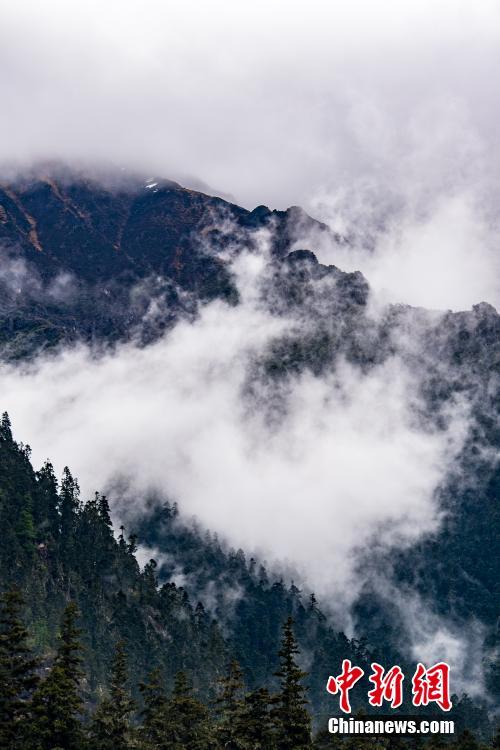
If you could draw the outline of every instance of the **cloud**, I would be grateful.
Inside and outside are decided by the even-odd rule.
[[[33,272],[24,258],[11,256],[9,254],[2,251],[0,255],[0,283],[4,288],[5,293],[10,297],[15,297],[19,295],[31,296],[39,293],[41,288],[41,282],[37,274]]]
[[[460,695],[464,693],[470,696],[492,700],[487,687],[487,671],[494,662],[496,655],[491,647],[486,646],[487,628],[471,612],[468,617],[458,616],[445,617],[436,611],[436,603],[403,584],[398,586],[380,571],[372,569],[370,596],[378,596],[386,609],[384,615],[387,619],[387,627],[391,629],[393,642],[399,653],[412,662],[421,662],[428,667],[444,660],[451,668],[450,686],[452,694]]]
[[[356,197],[344,191],[322,197],[319,215],[334,228],[349,238],[349,243],[339,244],[326,232],[314,232],[297,226],[295,247],[313,247],[321,262],[336,265],[345,270],[361,270],[369,280],[378,304],[399,302],[439,310],[466,310],[480,301],[487,301],[500,309],[500,255],[498,251],[498,220],[489,220],[485,215],[484,205],[479,205],[478,196],[469,191],[451,195],[431,194],[428,206],[411,206],[402,191],[398,193],[399,205],[383,206],[375,202],[371,189],[367,186]]]
[[[465,693],[473,697],[489,697],[485,684],[485,641],[486,627],[472,616],[466,621],[455,623],[434,613],[428,602],[424,602],[414,593],[402,594],[393,590],[394,599],[399,601],[400,610],[403,615],[411,646],[411,657],[429,666],[443,660],[451,666],[451,689],[458,695]]]
[[[490,174],[498,173],[497,82],[499,69],[500,10],[494,0],[433,3],[423,0],[396,4],[390,1],[291,2],[285,8],[279,0],[243,4],[217,0],[206,3],[151,0],[146,6],[137,0],[72,2],[21,0],[17,4],[1,0],[0,61],[2,101],[0,124],[0,157],[6,159],[63,158],[104,159],[170,176],[192,175],[252,206],[265,201],[280,208],[292,203],[307,204],[319,187],[350,184],[361,175],[385,173],[387,184],[403,163],[409,169],[408,180],[417,173],[427,186],[452,180],[468,159],[470,172],[485,160]]]
[[[397,353],[366,372],[340,356],[335,369],[318,376],[307,372],[272,383],[265,380],[257,364],[281,336],[311,331],[295,315],[274,314],[258,292],[269,272],[264,236],[259,239],[257,251],[242,253],[232,264],[242,301],[233,307],[219,301],[204,306],[195,320],[184,319],[155,343],[141,349],[130,343],[97,358],[83,345],[20,367],[1,366],[2,406],[10,412],[17,434],[32,446],[35,463],[49,455],[59,469],[69,463],[87,493],[112,485],[118,475],[131,481],[126,496],[111,499],[140,511],[147,490],[152,488],[179,502],[183,514],[194,516],[235,546],[257,551],[268,560],[293,565],[310,586],[329,599],[338,613],[353,600],[361,584],[356,557],[372,544],[405,547],[438,527],[441,516],[434,492],[445,478],[464,437],[467,420],[463,407],[456,403],[440,429],[421,419],[420,374]],[[279,399],[278,418],[268,419]],[[248,383],[257,377],[257,386],[249,390]],[[331,285],[332,303],[339,291]]]
[[[36,268],[21,255],[16,254],[13,247],[4,247],[0,245],[0,286],[3,296],[2,303],[0,309],[12,310],[16,305],[30,303],[42,300],[62,304],[67,304],[74,300],[77,292],[77,284],[76,279],[73,275],[66,272],[60,272],[48,283],[44,284]]]

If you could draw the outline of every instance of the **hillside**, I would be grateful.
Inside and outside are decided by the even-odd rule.
[[[148,341],[157,336],[171,323],[177,313],[193,306],[192,294],[197,301],[219,298],[235,301],[237,294],[226,262],[208,250],[215,243],[220,251],[239,234],[268,227],[276,229],[272,252],[278,257],[285,257],[293,241],[293,227],[299,221],[327,230],[296,207],[282,213],[261,206],[250,212],[220,199],[189,190],[169,181],[116,173],[103,179],[52,166],[0,186],[0,249],[9,266],[2,276],[5,292],[0,307],[0,337],[7,355],[15,357],[60,342],[100,339],[114,340],[138,333]],[[149,308],[151,296],[163,299],[163,308],[151,325],[145,327],[143,320]],[[232,224],[229,233],[221,232],[220,223]]]
[[[22,613],[32,635],[31,644],[41,661],[42,672],[49,670],[55,655],[59,625],[68,600],[78,604],[83,650],[82,694],[88,712],[107,689],[116,643],[123,641],[135,699],[142,705],[138,686],[157,668],[165,677],[165,690],[172,691],[178,672],[186,672],[198,698],[212,706],[230,660],[236,658],[242,666],[245,683],[251,691],[266,685],[273,692],[279,687],[276,678],[282,624],[292,615],[301,653],[306,655],[307,676],[305,681],[315,726],[320,728],[332,710],[322,676],[346,657],[369,672],[370,661],[399,657],[385,646],[382,654],[331,629],[313,594],[305,599],[297,587],[269,577],[264,567],[253,560],[246,562],[242,551],[223,550],[217,541],[179,523],[176,507],[167,506],[152,513],[138,531],[151,541],[159,542],[176,566],[193,575],[191,592],[196,591],[206,601],[207,585],[214,603],[210,611],[194,596],[168,579],[168,570],[159,571],[153,559],[141,571],[136,558],[138,537],[132,533],[127,539],[123,527],[115,539],[106,498],[98,493],[85,502],[80,499],[78,484],[67,468],[59,484],[48,461],[37,473],[31,467],[29,447],[14,441],[9,418],[4,413],[0,429],[0,517],[4,542],[0,549],[0,576],[4,588],[17,587],[27,604]],[[459,730],[466,727],[486,737],[492,732],[485,708],[471,702],[466,696],[454,697],[453,717]],[[351,698],[354,710],[363,706],[363,694],[369,685],[364,678]],[[240,597],[227,596],[239,586]],[[412,669],[416,665],[402,662],[403,668]],[[407,713],[410,707],[406,702],[400,711]]]
[[[297,227],[329,233],[332,242],[345,243],[296,207],[280,212],[261,206],[251,211],[167,181],[120,174],[96,177],[51,167],[0,186],[0,343],[3,362],[20,363],[83,341],[97,357],[125,340],[141,348],[161,339],[180,320],[195,321],[207,304],[216,299],[233,308],[242,302],[232,262],[239,253],[258,251],[264,233],[269,246],[266,273],[257,290],[259,305],[274,319],[288,320],[288,328],[257,353],[246,375],[245,397],[251,409],[265,389],[269,420],[279,421],[285,408],[286,387],[307,373],[316,378],[333,374],[343,361],[363,376],[397,357],[409,370],[419,373],[414,413],[415,427],[430,434],[445,435],[457,403],[466,417],[466,433],[452,468],[435,492],[443,515],[438,530],[397,551],[375,544],[358,556],[365,582],[352,611],[356,640],[349,639],[332,624],[328,604],[300,592],[300,581],[282,580],[271,570],[193,524],[170,498],[156,497],[142,516],[122,511],[126,532],[115,539],[105,498],[81,499],[69,473],[59,487],[49,464],[35,473],[27,449],[14,443],[8,423],[4,422],[0,452],[0,510],[5,541],[0,550],[2,582],[16,581],[25,592],[37,650],[49,660],[54,646],[57,624],[68,597],[76,599],[81,609],[87,655],[88,701],[92,701],[106,681],[112,642],[119,636],[127,640],[131,667],[137,682],[156,664],[166,669],[170,687],[179,668],[189,670],[204,700],[231,656],[240,660],[249,687],[273,684],[281,627],[288,614],[294,615],[299,643],[307,657],[308,685],[315,717],[322,720],[331,708],[323,686],[332,664],[346,657],[365,665],[374,657],[410,664],[408,612],[395,599],[395,590],[421,599],[430,613],[466,639],[473,626],[481,651],[463,655],[464,669],[478,659],[485,683],[473,706],[463,703],[469,727],[485,730],[484,706],[492,706],[500,688],[496,656],[498,513],[500,478],[497,460],[500,346],[500,317],[494,307],[480,300],[469,312],[439,312],[389,304],[375,317],[371,311],[369,279],[318,262],[313,249],[296,249]],[[138,567],[136,545],[159,552],[159,563]],[[380,587],[380,570],[387,585]],[[110,500],[121,508],[119,496]]]

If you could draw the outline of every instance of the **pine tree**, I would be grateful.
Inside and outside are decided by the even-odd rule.
[[[83,672],[81,668],[81,656],[80,631],[75,624],[79,613],[76,605],[73,601],[66,608],[63,615],[57,653],[53,666],[45,680],[40,684],[34,695],[33,702],[34,721],[32,728],[33,746],[38,750],[53,750],[60,747],[66,750],[81,750],[84,744],[83,732],[80,720],[83,710],[83,704],[79,690]]]
[[[12,750],[24,747],[24,734],[31,709],[30,700],[32,692],[38,681],[36,670],[38,663],[33,657],[27,642],[28,633],[20,618],[20,613],[23,606],[23,599],[19,590],[12,588],[1,597],[0,630],[0,746],[6,750]]]
[[[68,566],[73,562],[75,542],[75,534],[77,519],[77,514],[80,509],[80,503],[79,496],[80,492],[78,482],[73,477],[68,467],[64,467],[61,483],[59,498],[60,527],[61,531],[60,539],[62,560]]]
[[[269,709],[271,702],[271,697],[267,688],[259,688],[245,696],[244,713],[241,724],[241,736],[250,748],[258,748],[261,750],[273,750],[275,747],[275,735]]]
[[[281,648],[279,652],[280,668],[275,674],[280,680],[280,690],[274,700],[275,706],[272,712],[276,728],[278,750],[308,750],[311,746],[311,727],[309,715],[305,707],[308,702],[305,696],[306,692],[301,680],[307,675],[297,665],[295,657],[299,652],[298,646],[293,631],[293,620],[290,616],[284,624]]]
[[[161,670],[157,668],[149,673],[145,683],[141,683],[139,687],[141,693],[143,697],[144,707],[141,713],[142,723],[140,734],[146,748],[153,748],[156,750],[165,750],[169,747],[168,730],[168,702],[164,687]]]
[[[237,661],[233,659],[229,664],[226,676],[218,680],[220,693],[216,702],[218,718],[217,735],[222,746],[236,750],[247,747],[243,734],[245,713],[243,673]]]
[[[164,746],[165,750],[209,750],[218,747],[211,738],[211,730],[207,708],[192,695],[192,687],[184,672],[179,672],[176,676],[173,691],[167,706],[168,718],[168,727]]]
[[[34,507],[34,518],[37,525],[38,539],[44,542],[50,537],[53,541],[57,540],[59,536],[59,528],[60,520],[58,508],[59,501],[58,494],[58,485],[53,466],[48,459],[36,474],[38,487],[37,502]]]
[[[0,423],[0,440],[4,441],[8,443],[12,443],[13,441],[11,422],[8,413],[4,412],[2,415]]]
[[[150,600],[154,598],[157,590],[157,578],[156,573],[157,563],[154,559],[150,559],[148,563],[144,567],[142,578],[142,583],[141,598],[143,603],[149,603]]]
[[[112,534],[112,525],[110,509],[109,503],[105,495],[99,495],[99,500],[98,504],[100,517]]]
[[[135,733],[130,722],[130,718],[134,710],[135,705],[128,688],[127,660],[123,641],[119,641],[116,646],[111,675],[109,696],[103,699],[96,711],[92,722],[91,733],[92,747],[96,750],[128,750],[136,746],[134,737]]]
[[[32,500],[30,495],[25,494],[22,499],[22,503],[20,508],[16,526],[16,534],[20,544],[25,553],[31,556],[34,551],[35,529],[32,508]]]

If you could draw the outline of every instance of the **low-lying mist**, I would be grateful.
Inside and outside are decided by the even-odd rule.
[[[347,607],[355,597],[361,582],[356,559],[372,544],[403,547],[438,527],[441,515],[434,494],[446,476],[464,437],[468,415],[462,403],[448,409],[445,427],[438,428],[419,419],[419,374],[397,353],[366,371],[343,358],[321,375],[306,371],[268,385],[263,375],[250,391],[247,384],[258,362],[274,341],[303,325],[306,336],[311,322],[271,311],[258,292],[269,271],[265,240],[260,239],[255,252],[240,254],[232,264],[242,301],[237,307],[218,301],[203,306],[196,320],[181,320],[156,343],[142,349],[129,342],[99,357],[84,344],[22,365],[1,367],[2,406],[10,412],[18,437],[31,445],[36,466],[49,456],[59,472],[67,463],[79,479],[85,495],[111,486],[118,475],[130,481],[126,497],[110,497],[116,514],[141,511],[141,498],[152,488],[179,504],[184,517],[192,516],[236,546],[259,553],[268,560],[293,565],[308,584],[332,603],[330,607],[347,620]]]

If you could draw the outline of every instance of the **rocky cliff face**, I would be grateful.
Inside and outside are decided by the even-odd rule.
[[[221,199],[183,188],[175,183],[158,179],[145,180],[136,176],[116,174],[103,180],[53,167],[0,185],[0,249],[4,258],[2,278],[3,299],[0,305],[0,337],[8,345],[5,356],[23,356],[36,349],[62,341],[121,338],[130,335],[146,314],[152,296],[162,296],[163,316],[157,316],[158,332],[188,303],[187,294],[204,301],[219,297],[236,302],[236,293],[227,264],[219,255],[238,235],[241,246],[243,234],[267,227],[273,230],[272,252],[277,259],[286,256],[293,241],[293,227],[298,220],[315,225],[322,231],[329,231],[296,207],[284,212],[271,211],[264,206],[248,211]],[[221,224],[231,228],[221,232]],[[145,338],[156,335],[150,330]]]

